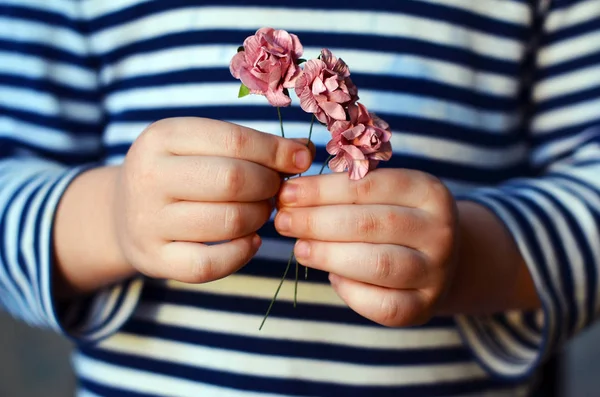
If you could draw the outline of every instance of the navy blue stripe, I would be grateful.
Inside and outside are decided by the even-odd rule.
[[[514,62],[485,56],[466,50],[414,39],[377,36],[375,41],[372,37],[364,35],[303,32],[302,37],[303,44],[308,47],[326,48],[358,49],[396,53],[404,55],[411,54],[458,64],[476,72],[490,72],[513,77],[519,73],[520,64]],[[206,44],[213,45],[217,43],[239,46],[252,31],[228,30],[205,30],[169,34],[145,40],[141,40],[117,48],[102,55],[102,61],[106,64],[114,63],[133,55],[157,51],[163,49]],[[319,54],[306,54],[310,58],[315,57]]]
[[[384,91],[399,92],[455,102],[478,109],[490,111],[503,111],[510,114],[515,114],[520,107],[515,97],[501,97],[472,90],[455,87],[435,81],[430,81],[418,78],[353,73],[352,78],[355,84],[363,90],[368,89]],[[201,83],[232,82],[233,78],[228,68],[195,68],[164,73],[148,75],[119,80],[103,88],[107,94],[131,89],[152,88],[177,84],[196,84]]]
[[[593,253],[589,248],[588,244],[584,242],[586,248],[589,252],[590,257],[585,259],[586,275],[586,281],[588,285],[588,289],[586,294],[587,306],[586,314],[589,322],[595,318],[596,310],[596,299],[598,287],[597,277],[598,275],[598,270],[595,264],[598,258],[594,259]],[[579,198],[586,207],[590,211],[596,230],[600,230],[600,214],[593,208],[589,206],[584,197],[581,197],[579,192],[578,192],[567,185],[561,187],[571,194]],[[572,183],[576,183],[581,186],[585,186],[574,179],[567,179]],[[591,194],[596,195],[598,191],[592,191]]]
[[[383,113],[379,112],[379,116],[386,120],[394,130],[417,135],[456,141],[487,149],[506,148],[522,142],[523,138],[522,132],[518,130],[497,133],[493,133],[480,129],[466,127],[446,122],[410,116]],[[123,122],[149,123],[164,118],[193,116],[232,121],[240,120],[246,122],[268,121],[272,122],[277,120],[277,112],[269,105],[246,106],[241,99],[239,105],[219,106],[174,107],[147,109],[130,109],[110,114],[108,122],[113,124]],[[311,117],[298,106],[282,109],[282,115],[284,122],[305,122],[307,131]],[[267,131],[279,134],[279,128],[275,131]]]
[[[396,397],[400,395],[404,397],[418,397],[451,396],[459,394],[482,392],[495,388],[500,389],[507,386],[501,382],[489,379],[467,380],[459,382],[445,382],[439,381],[433,384],[420,384],[402,387],[347,385],[295,379],[286,379],[267,377],[252,376],[226,372],[199,367],[193,367],[166,361],[88,348],[81,348],[81,354],[97,360],[118,364],[128,368],[148,371],[190,381],[243,390],[267,393],[278,393],[286,395],[313,396],[347,396]]]
[[[53,12],[31,8],[25,6],[15,5],[4,5],[0,4],[0,16],[16,19],[28,20],[70,29],[76,32],[84,30],[84,24],[65,15]]]
[[[553,288],[553,281],[549,271],[549,267],[544,258],[544,255],[536,237],[537,234],[529,222],[520,211],[514,205],[514,204],[502,196],[502,192],[491,197],[495,201],[499,203],[505,211],[509,213],[511,218],[516,222],[521,233],[521,237],[528,248],[533,258],[533,262],[540,277],[541,283],[549,291],[550,302],[545,302],[551,305],[548,309],[552,311],[560,321],[564,314],[561,306],[558,301],[557,292]],[[489,206],[485,201],[477,200],[477,196],[473,198],[494,212],[499,219],[503,218],[494,208]],[[539,328],[533,323],[534,329]]]
[[[48,247],[42,243],[42,239],[45,235],[46,230],[41,226],[46,217],[46,212],[48,209],[48,202],[57,186],[62,182],[62,178],[56,178],[52,183],[44,195],[39,208],[39,212],[35,214],[34,230],[33,237],[34,256],[35,260],[35,266],[38,277],[38,285],[33,284],[31,287],[37,289],[41,300],[44,301],[45,295],[43,289],[45,281],[51,285],[52,285],[52,272],[48,270],[48,280],[41,280],[42,266],[48,265],[51,266],[54,258],[52,257],[53,249],[49,249],[48,256],[42,259],[43,247]],[[53,243],[51,234],[48,244],[52,245]],[[53,314],[49,313],[45,314],[49,316]],[[50,287],[49,291],[53,291]],[[54,303],[52,306],[54,311]],[[45,305],[41,307],[45,309]]]
[[[542,115],[546,112],[571,106],[580,104],[586,102],[600,99],[600,86],[592,87],[583,90],[553,98],[548,100],[541,100],[536,106],[536,112],[538,116]]]
[[[596,125],[600,126],[600,112],[598,116],[590,120],[585,120],[579,123],[574,124],[572,123],[567,127],[546,131],[543,133],[538,132],[532,136],[532,141],[535,146],[541,146],[542,144],[563,139],[567,139],[578,135],[587,129]],[[590,140],[598,139],[598,137],[592,137]]]
[[[9,278],[8,280],[1,280],[0,284],[7,283],[13,287],[13,291],[16,291],[16,296],[11,297],[13,301],[21,301],[26,307],[27,301],[25,298],[25,291],[22,291],[20,287],[12,278],[11,265],[15,265],[20,267],[20,270],[24,270],[20,263],[14,264],[9,261],[6,255],[7,250],[3,248],[7,243],[20,241],[19,237],[14,235],[14,230],[7,230],[6,218],[9,210],[14,201],[24,188],[34,180],[36,176],[32,176],[18,184],[15,189],[6,202],[5,208],[0,208],[0,264],[2,264],[6,273]],[[16,238],[7,241],[7,234]],[[30,273],[26,271],[24,274],[28,275]],[[19,229],[17,233],[21,232]]]
[[[197,291],[190,291],[162,288],[158,285],[146,284],[142,292],[141,301],[159,304],[165,303],[225,312],[258,315],[261,319],[268,307],[270,299],[261,299],[244,296],[228,296]],[[299,290],[298,305],[295,309],[292,302],[278,300],[275,304],[271,313],[270,318],[277,317],[298,320],[323,321],[337,323],[369,326],[380,328],[383,327],[359,315],[346,307],[336,307],[303,302],[301,290]],[[426,325],[413,328],[455,328],[452,318],[436,318]],[[269,326],[268,319],[265,326]],[[261,323],[257,322],[257,329]]]
[[[533,343],[528,339],[526,338],[519,332],[520,328],[515,326],[511,323],[506,320],[506,316],[503,314],[493,315],[495,321],[502,327],[504,331],[508,333],[512,338],[522,345],[527,347],[533,350],[537,350],[538,348],[537,344]]]
[[[523,315],[523,322],[531,331],[535,333],[540,334],[542,330],[537,323],[536,318],[537,312],[528,312]]]
[[[575,38],[587,34],[596,32],[599,30],[600,22],[600,14],[594,18],[582,23],[581,22],[571,26],[556,31],[548,34],[544,37],[541,44],[544,46],[555,45],[562,41]],[[600,13],[600,8],[598,10]]]
[[[571,58],[567,61],[558,63],[539,69],[536,77],[539,82],[564,74],[573,72],[577,72],[583,68],[597,66],[600,62],[600,50],[597,51],[582,57],[575,58]]]
[[[19,218],[18,235],[22,235],[26,226],[26,220],[30,213],[32,204],[41,190],[45,186],[44,183],[40,181],[38,186],[31,191],[24,204]],[[26,259],[24,253],[24,249],[20,248],[18,251],[17,263],[28,284],[28,287],[30,287],[34,278],[39,278],[39,275],[35,274],[31,274],[26,263]],[[26,183],[22,185],[23,187],[28,186],[34,182],[35,177],[29,178]],[[17,194],[21,192],[21,188],[16,191]],[[32,247],[34,250],[38,247]],[[15,198],[16,194],[11,200]],[[17,240],[20,242],[21,238]]]
[[[495,195],[494,199],[502,204],[503,208],[510,213],[511,218],[518,224],[518,227],[522,234],[521,238],[523,239],[533,258],[533,263],[541,279],[541,285],[543,285],[548,293],[550,301],[543,303],[551,305],[547,309],[554,313],[559,322],[566,321],[569,315],[563,311],[562,305],[559,303],[558,294],[563,292],[554,288],[554,281],[550,273],[549,265],[546,261],[540,244],[537,238],[537,233],[527,219],[514,205],[514,204],[500,195]],[[540,213],[531,207],[531,202],[523,200],[519,197],[522,203],[526,205],[529,210],[535,213]],[[563,336],[559,332],[554,334],[555,340],[549,341],[552,346],[557,340]],[[501,220],[502,217],[497,214]],[[559,324],[559,331],[561,330]],[[546,336],[545,329],[544,336]]]
[[[128,391],[114,387],[111,387],[105,384],[100,384],[93,381],[83,378],[79,378],[78,383],[81,389],[86,390],[100,396],[123,397],[165,397],[160,395],[137,392]]]
[[[98,106],[101,99],[100,93],[96,91],[76,88],[71,86],[67,86],[44,79],[32,78],[0,73],[0,86],[6,86],[31,89],[41,93],[45,92],[61,99],[68,99],[85,102],[93,102],[89,104]]]
[[[167,340],[212,348],[237,351],[254,354],[322,360],[362,365],[383,366],[392,365],[399,366],[444,364],[462,362],[468,362],[472,360],[471,352],[465,347],[439,347],[427,349],[390,349],[362,348],[358,342],[356,346],[339,345],[327,343],[323,343],[254,337],[220,333],[170,326],[134,318],[125,325],[122,332],[137,336],[142,336]]]
[[[85,57],[62,49],[58,49],[50,46],[40,44],[12,41],[0,39],[0,51],[12,52],[18,55],[29,55],[49,61],[57,61],[89,69],[93,69],[98,66],[98,61],[91,57]]]
[[[379,0],[375,2],[366,2],[358,0],[347,0],[343,2],[333,2],[325,3],[320,0],[304,0],[300,2],[286,3],[285,7],[289,9],[344,10],[377,11],[401,14],[446,22],[455,25],[486,33],[491,32],[498,36],[522,40],[527,36],[527,29],[523,26],[445,5],[428,3],[421,1],[408,0],[399,2],[395,0]],[[254,7],[281,7],[282,3],[275,0],[260,0],[250,2],[246,0],[235,0],[191,2],[186,0],[173,0],[166,2],[156,0],[143,2],[97,18],[90,21],[90,28],[93,32],[125,24],[153,14],[185,8],[196,7],[224,6],[239,7],[249,6]],[[296,31],[292,31],[298,35],[303,42],[303,33]]]
[[[0,116],[6,116],[21,121],[25,123],[36,124],[41,127],[55,129],[59,131],[76,135],[80,135],[86,133],[91,134],[89,133],[100,132],[102,126],[98,124],[78,121],[68,120],[59,115],[53,116],[49,116],[31,112],[26,110],[19,110],[5,107],[0,104]]]
[[[68,166],[79,165],[85,163],[95,162],[99,160],[100,156],[100,150],[97,152],[85,152],[81,150],[72,152],[60,152],[37,145],[32,145],[28,143],[19,141],[14,138],[4,137],[0,137],[0,158],[13,156],[22,150],[27,150],[36,153],[38,156],[50,161],[61,163],[63,165]]]

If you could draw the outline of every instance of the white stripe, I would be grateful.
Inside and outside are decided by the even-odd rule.
[[[580,195],[586,200],[586,204],[592,207],[595,212],[600,213],[600,201],[597,192],[586,187],[586,189],[580,185],[567,180],[562,180],[560,181],[556,181],[557,184],[568,187],[575,192]],[[600,272],[596,271],[596,278],[595,282],[596,286],[595,296],[592,297],[594,304],[595,312],[597,315],[600,302]],[[597,259],[595,263],[600,263],[600,245],[593,243],[589,244],[593,257]],[[598,232],[597,229],[589,229],[592,230],[596,230],[596,242],[599,240],[597,236]],[[590,238],[588,236],[586,233],[586,238]]]
[[[17,54],[8,52],[0,51],[0,73],[3,73],[30,78],[39,79],[45,79],[68,87],[72,87],[84,90],[93,90],[97,88],[96,73],[82,67],[50,60],[46,60],[40,57],[24,54]]]
[[[574,37],[543,48],[539,54],[539,63],[542,68],[547,67],[588,55],[598,51],[600,48],[600,31],[594,31],[594,32]]]
[[[352,73],[379,74],[402,77],[403,76],[434,81],[466,89],[512,98],[518,86],[518,80],[514,78],[475,70],[458,64],[418,56],[372,51],[329,48],[335,54],[349,64]],[[192,68],[228,68],[232,57],[236,52],[237,46],[219,45],[188,45],[129,56],[115,63],[105,66],[101,72],[101,81],[106,84],[131,78],[168,72],[182,71]],[[312,47],[305,47],[305,53],[314,57],[320,52],[320,48]]]
[[[152,372],[138,370],[99,361],[77,354],[73,360],[76,371],[82,378],[95,381],[100,384],[106,384],[110,387],[118,388],[139,393],[145,393],[170,397],[192,397],[207,396],[230,397],[275,397],[275,394],[244,392],[233,389],[227,389],[197,382],[168,376]]]
[[[562,30],[574,26],[590,21],[600,16],[600,5],[597,0],[589,0],[585,1],[574,2],[567,7],[553,11],[547,19],[546,26],[547,31],[552,33],[558,30]]]
[[[529,194],[549,214],[553,214],[551,219],[560,237],[560,241],[564,248],[568,261],[569,271],[573,277],[574,291],[575,296],[566,298],[575,300],[579,313],[576,324],[578,330],[582,328],[587,322],[593,320],[587,317],[587,303],[586,298],[589,294],[588,276],[586,272],[584,259],[579,249],[579,245],[564,217],[548,199],[533,191]],[[551,183],[539,179],[535,184],[550,194],[564,206],[575,219],[578,225],[584,233],[584,241],[579,242],[590,247],[597,246],[600,239],[593,216],[586,207],[578,198],[569,193],[559,189]],[[600,263],[600,254],[593,258],[593,263]],[[572,317],[577,313],[570,313]]]
[[[10,197],[23,182],[26,179],[35,175],[36,168],[30,169],[21,165],[21,167],[9,167],[8,170],[4,170],[1,180],[2,184],[0,190],[0,216],[7,210]],[[28,324],[39,324],[40,319],[37,308],[31,308],[27,307],[26,302],[19,298],[18,290],[7,272],[9,264],[2,261],[0,263],[0,285],[2,285],[14,302],[12,306],[22,319],[23,318]],[[13,245],[17,245],[17,242],[13,240],[19,235],[13,231],[5,234],[4,241],[1,242],[3,246]],[[17,165],[14,161],[11,164]],[[0,225],[0,227],[4,227],[4,225]]]
[[[72,2],[56,1],[23,0],[3,0],[2,3],[6,5],[25,7],[37,10],[55,13],[67,16],[74,19],[78,17],[76,11],[80,4]]]
[[[45,194],[40,193],[36,199],[40,198],[40,202],[32,205],[32,212],[41,219],[40,225],[36,232],[39,238],[39,245],[35,248],[39,254],[39,285],[35,286],[40,288],[41,292],[41,299],[40,303],[45,314],[47,323],[56,330],[60,329],[59,322],[55,311],[53,293],[52,289],[51,268],[54,259],[51,254],[53,245],[53,225],[56,209],[65,189],[74,177],[79,174],[80,170],[76,168],[63,175],[56,185],[52,187],[52,190],[43,208],[41,206],[41,200]]]
[[[62,118],[66,120],[71,120],[90,123],[97,123],[101,121],[103,116],[102,111],[97,104],[81,101],[75,101],[66,99],[58,98],[46,92],[37,90],[4,86],[0,86],[0,106],[52,117]],[[18,104],[18,108],[14,106]]]
[[[438,5],[444,5],[455,8],[485,17],[514,24],[524,25],[528,24],[530,20],[528,7],[524,4],[515,1],[493,0],[463,1],[465,0],[420,0],[426,2]]]
[[[115,314],[105,323],[103,327],[90,334],[85,335],[85,340],[96,341],[105,338],[115,332],[130,318],[138,303],[143,285],[143,279],[140,278],[135,280],[129,284],[122,302],[118,307]],[[84,332],[86,331],[84,326]]]
[[[507,313],[506,318],[511,327],[516,330],[519,334],[529,342],[535,345],[539,345],[542,341],[542,337],[540,334],[533,332],[529,326],[525,324],[524,319],[524,313],[520,311],[512,311]]]
[[[568,136],[552,141],[550,141],[532,150],[531,157],[534,165],[537,165],[547,163],[563,155],[572,151],[576,151],[581,148],[582,143],[598,135],[599,132],[597,128],[589,128],[577,134]],[[563,162],[559,162],[551,165],[552,169],[563,166]]]
[[[102,397],[98,395],[86,390],[79,389],[76,393],[76,397]]]
[[[45,23],[18,19],[11,17],[0,16],[0,39],[11,41],[23,42],[41,45],[59,49],[81,56],[85,56],[89,54],[86,42],[82,36],[70,29],[49,25]]]
[[[148,358],[156,358],[173,363],[187,365],[198,368],[206,368],[245,375],[286,379],[291,378],[309,381],[335,382],[350,386],[404,386],[443,382],[480,379],[486,378],[485,371],[474,362],[430,365],[423,367],[419,366],[383,365],[376,366],[344,363],[314,359],[298,358],[282,356],[272,356],[261,354],[252,354],[229,350],[213,348],[135,335],[118,334],[98,345],[102,349]]]
[[[35,221],[36,205],[39,201],[38,197],[46,190],[44,186],[33,199],[32,206],[26,214],[25,222],[21,225],[21,216],[23,215],[25,202],[32,198],[33,191],[44,184],[49,182],[48,173],[43,172],[27,183],[13,200],[7,209],[5,226],[11,241],[5,245],[6,252],[5,254],[8,260],[7,269],[12,275],[14,280],[24,297],[31,313],[40,320],[44,314],[39,309],[38,304],[41,300],[38,288],[38,281],[36,265],[34,254],[35,249],[32,238],[33,236],[31,232],[35,230]],[[27,276],[22,272],[19,265],[19,253],[23,254]]]
[[[338,346],[356,347],[357,343],[364,348],[396,350],[404,350],[455,347],[461,347],[463,343],[455,328],[394,329],[388,328],[334,323],[322,321],[295,320],[273,316],[268,318],[262,330],[257,330],[264,316],[239,313],[232,313],[164,303],[156,304],[142,302],[133,317],[160,324],[195,330],[201,330],[247,337],[304,342],[325,343]],[[300,297],[300,305],[306,302],[304,295]],[[258,288],[264,288],[265,286],[253,284]]]
[[[569,73],[559,75],[541,81],[535,86],[534,95],[535,101],[539,103],[553,99],[557,97],[564,96],[600,86],[600,66],[595,65],[584,68],[577,69]]]
[[[56,152],[76,152],[80,154],[97,152],[100,148],[100,140],[99,136],[88,134],[82,131],[80,135],[71,135],[54,129],[43,127],[39,125],[8,119],[10,118],[0,118],[0,137],[12,138],[22,142]]]
[[[466,2],[463,0],[420,0],[436,4],[441,4],[471,12],[491,18],[513,23],[524,24],[529,20],[527,16],[528,10],[527,6],[514,1],[494,0],[482,0],[475,2]],[[100,16],[118,11],[121,9],[131,7],[142,3],[146,0],[113,0],[109,2],[96,1],[92,0],[84,0],[84,9],[85,15],[89,18],[96,18]],[[35,0],[26,0],[29,2],[35,2]]]
[[[539,134],[550,133],[550,132],[591,121],[598,121],[600,118],[600,98],[598,98],[578,104],[563,107],[540,114],[534,121],[533,126],[534,130]]]
[[[372,112],[402,115],[449,122],[457,125],[484,130],[490,133],[506,133],[514,127],[518,120],[517,115],[499,112],[485,111],[465,105],[453,103],[445,100],[414,95],[362,89],[359,93],[361,100]],[[258,95],[253,95],[240,99],[237,96],[240,84],[234,80],[230,83],[177,84],[161,87],[149,87],[116,92],[106,97],[106,106],[109,111],[117,113],[129,110],[150,109],[163,109],[175,107],[210,106],[233,106],[237,105],[252,106],[268,106],[265,98]],[[294,106],[300,106],[296,97],[293,93]],[[311,119],[307,113],[307,120]],[[397,128],[401,126],[391,126]]]
[[[95,51],[102,54],[133,42],[154,38],[167,34],[203,30],[236,28],[241,29],[256,30],[264,26],[282,26],[292,33],[296,33],[302,42],[302,32],[320,32],[345,33],[410,38],[470,50],[480,54],[504,60],[516,60],[520,58],[523,46],[519,42],[485,33],[476,32],[448,22],[438,21],[394,13],[335,10],[319,10],[249,7],[191,7],[183,9],[171,10],[143,17],[123,25],[110,28],[91,36],[91,44]]]

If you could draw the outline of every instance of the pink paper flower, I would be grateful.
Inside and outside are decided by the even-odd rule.
[[[238,79],[254,94],[264,95],[273,106],[280,107],[290,106],[291,100],[284,89],[293,88],[296,80],[302,71],[297,64],[298,59],[302,56],[303,48],[297,36],[284,30],[276,30],[272,28],[261,28],[253,36],[249,36],[244,42],[244,50],[237,53],[232,59],[230,65],[231,74]]]
[[[362,104],[356,104],[349,108],[350,121],[336,121],[330,124],[329,129],[332,135],[332,139],[326,146],[328,153],[335,157],[329,162],[330,169],[335,172],[341,172],[348,170],[351,179],[356,180],[363,178],[371,170],[375,169],[381,161],[386,161],[391,158],[392,150],[390,141],[391,137],[391,132],[387,123],[374,114],[370,114]]]
[[[309,113],[313,113],[320,122],[328,124],[336,120],[346,120],[345,108],[358,100],[357,89],[350,77],[349,69],[342,59],[338,59],[327,49],[323,49],[320,59],[309,60],[305,65],[303,73],[296,81],[295,90],[303,110]]]

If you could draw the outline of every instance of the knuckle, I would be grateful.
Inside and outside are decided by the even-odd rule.
[[[224,145],[227,151],[237,158],[241,157],[247,145],[251,144],[251,140],[249,134],[239,125],[235,124],[231,124],[230,129],[224,138]]]
[[[352,184],[351,183],[352,188],[351,192],[352,198],[353,203],[356,203],[369,196],[374,193],[375,186],[374,179],[373,175],[369,174],[366,177],[359,180]]]
[[[227,235],[234,238],[240,235],[243,229],[243,222],[242,209],[241,204],[231,204],[226,206],[224,217],[224,229]]]
[[[356,223],[357,232],[362,236],[366,236],[374,233],[379,230],[380,223],[375,215],[370,211],[365,211],[358,216]]]
[[[395,267],[395,262],[392,257],[390,253],[386,251],[379,251],[375,253],[375,263],[372,270],[374,274],[375,279],[378,280],[383,281],[395,276],[394,265]]]
[[[228,167],[225,167],[222,173],[222,187],[225,193],[229,197],[235,197],[239,195],[243,189],[244,185],[244,173],[242,165],[232,165]]]
[[[398,300],[394,299],[387,294],[380,302],[379,313],[379,323],[385,326],[389,327],[398,325],[401,318],[401,311],[400,304]]]
[[[153,122],[149,125],[144,130],[136,141],[136,142],[141,143],[145,146],[148,145],[152,147],[162,147],[165,141],[167,141],[172,133],[173,127],[172,129],[173,119],[162,119]]]
[[[192,252],[190,260],[191,262],[190,276],[191,278],[190,282],[199,283],[204,283],[209,282],[215,279],[216,270],[211,255],[199,255],[195,252]]]

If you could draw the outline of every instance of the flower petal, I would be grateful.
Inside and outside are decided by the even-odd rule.
[[[230,71],[233,77],[237,79],[240,79],[240,71],[246,67],[246,56],[245,51],[241,51],[241,52],[236,53],[233,57],[230,63]]]
[[[328,164],[330,169],[335,172],[341,172],[345,171],[348,166],[345,156],[345,152],[339,152],[334,158],[330,160]]]
[[[369,171],[369,160],[355,160],[350,162],[348,170],[350,179],[355,180],[359,180],[365,177]]]
[[[275,91],[269,89],[265,94],[267,99],[272,106],[279,107],[288,107],[291,103],[291,98],[283,93],[283,89]]]
[[[343,108],[340,104],[333,102],[320,102],[319,105],[325,112],[328,116],[333,118],[337,120],[345,120],[346,116],[345,112]]]
[[[306,88],[298,95],[298,90],[296,92],[300,100],[301,107],[305,112],[310,113],[315,113],[319,110],[318,104],[308,87],[304,87]]]

